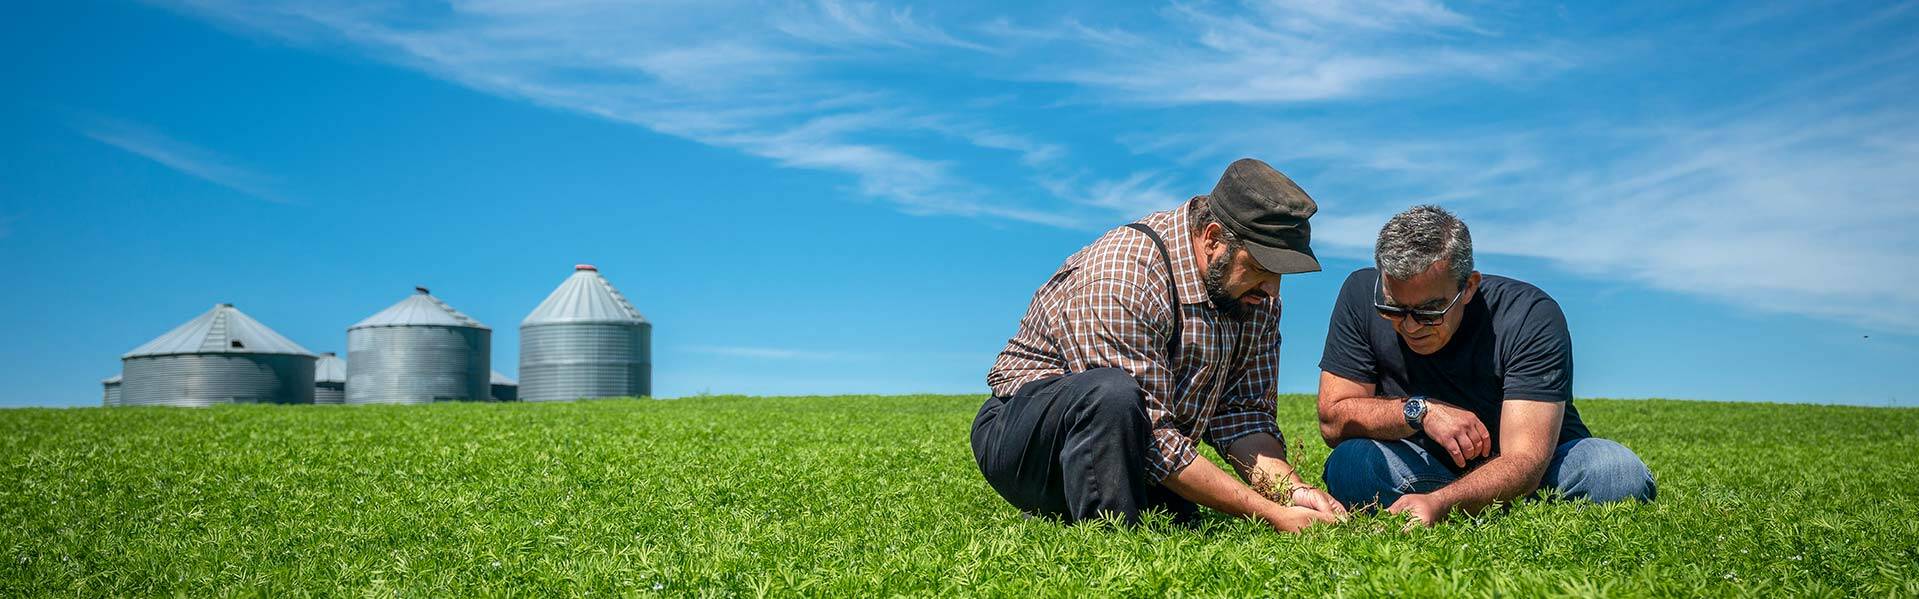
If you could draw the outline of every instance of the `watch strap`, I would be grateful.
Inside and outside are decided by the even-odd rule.
[[[1423,396],[1416,395],[1408,398],[1403,414],[1409,427],[1416,431],[1423,431],[1423,420],[1430,410],[1429,399]]]

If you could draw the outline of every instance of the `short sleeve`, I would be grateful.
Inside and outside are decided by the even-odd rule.
[[[1370,329],[1376,316],[1371,308],[1373,285],[1372,269],[1362,269],[1351,274],[1341,288],[1333,309],[1320,364],[1321,370],[1361,383],[1374,383],[1378,382],[1377,363],[1371,343]]]
[[[1517,329],[1518,334],[1510,336],[1512,345],[1506,348],[1503,363],[1503,391],[1506,399],[1563,402],[1572,400],[1573,367],[1571,338],[1564,314],[1556,302],[1548,298],[1543,298],[1532,305]]]

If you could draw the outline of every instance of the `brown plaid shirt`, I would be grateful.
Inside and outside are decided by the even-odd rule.
[[[1193,438],[1199,435],[1221,452],[1237,438],[1260,431],[1280,436],[1275,420],[1275,384],[1279,372],[1280,308],[1278,296],[1259,307],[1243,322],[1226,317],[1210,305],[1191,244],[1190,217],[1194,199],[1173,210],[1155,213],[1141,220],[1164,238],[1174,267],[1183,333],[1177,356],[1166,356],[1172,325],[1165,264],[1150,238],[1130,228],[1118,227],[1069,257],[1045,285],[1037,291],[1015,335],[1000,354],[986,379],[997,397],[1012,397],[1021,385],[1042,378],[1106,367],[1122,368],[1140,382],[1152,429],[1154,453],[1146,467],[1155,482],[1179,471],[1197,457]]]

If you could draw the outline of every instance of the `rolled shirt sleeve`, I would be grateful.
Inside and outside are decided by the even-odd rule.
[[[1082,372],[1097,368],[1119,368],[1133,376],[1143,390],[1143,405],[1150,422],[1152,441],[1145,470],[1151,479],[1160,482],[1199,458],[1192,438],[1181,430],[1164,400],[1173,396],[1173,373],[1167,368],[1166,343],[1172,333],[1171,312],[1163,308],[1166,299],[1143,286],[1114,278],[1095,278],[1066,294],[1058,328],[1068,336],[1062,348],[1066,372]]]

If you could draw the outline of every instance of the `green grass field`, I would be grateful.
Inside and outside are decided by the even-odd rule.
[[[1524,502],[1509,511],[1405,534],[1386,516],[1369,516],[1295,537],[1214,513],[1196,530],[1155,522],[1137,529],[1061,525],[1023,517],[993,494],[973,466],[966,433],[980,397],[698,398],[673,401],[612,400],[563,404],[447,404],[427,406],[238,406],[199,410],[146,408],[0,410],[0,596],[61,595],[723,595],[1163,595],[1704,595],[1919,596],[1919,410],[1694,402],[1580,400],[1580,410],[1596,434],[1624,442],[1646,459],[1660,482],[1660,502],[1646,506]],[[1327,450],[1314,432],[1309,398],[1283,397],[1278,418],[1298,463],[1315,483]]]

